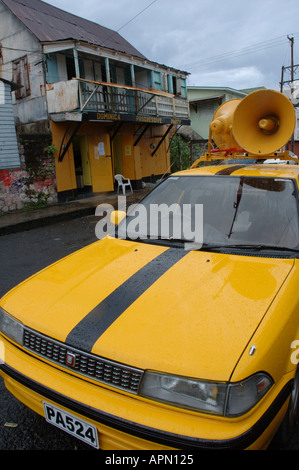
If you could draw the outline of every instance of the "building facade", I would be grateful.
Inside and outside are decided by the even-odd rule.
[[[232,99],[242,99],[249,93],[244,90],[237,90],[225,87],[220,87],[188,86],[187,93],[189,102],[190,110],[191,127],[196,132],[204,139],[208,142],[209,134],[209,126],[212,120],[214,113],[221,104]]]
[[[17,83],[20,87],[12,93],[13,106],[18,137],[25,150],[26,164],[30,159],[30,150],[37,139],[44,142],[44,148],[51,149],[55,159],[55,177],[58,199],[62,200],[85,193],[96,193],[114,190],[114,176],[119,173],[131,179],[134,188],[141,187],[142,181],[153,180],[168,172],[170,167],[169,148],[169,137],[178,125],[190,123],[186,83],[187,73],[149,60],[116,32],[68,13],[38,0],[0,0],[0,77]]]

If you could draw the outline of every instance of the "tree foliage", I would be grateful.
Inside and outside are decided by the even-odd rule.
[[[190,156],[190,147],[188,143],[179,135],[175,135],[172,139],[170,145],[170,150],[171,172],[183,170],[189,168],[191,163]]]

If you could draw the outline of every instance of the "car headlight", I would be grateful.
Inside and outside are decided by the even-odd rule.
[[[1,332],[6,336],[15,342],[21,345],[23,345],[23,327],[22,323],[21,323],[8,314],[0,307],[0,332]]]
[[[238,416],[245,413],[255,405],[266,393],[271,388],[273,381],[266,373],[258,373],[240,382],[233,383],[215,382],[204,381],[200,380],[148,371],[145,373],[140,387],[139,394],[144,397],[154,399],[172,405],[203,412],[226,416]]]

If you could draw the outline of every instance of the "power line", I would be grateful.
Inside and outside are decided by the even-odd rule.
[[[233,59],[245,55],[259,52],[263,50],[281,45],[285,39],[285,36],[282,36],[275,38],[262,42],[256,43],[241,49],[225,52],[224,53],[205,58],[195,62],[183,65],[184,68],[194,69],[194,68],[212,65],[219,62],[227,61],[229,59]],[[299,35],[299,33],[295,33],[294,35]]]
[[[146,10],[152,6],[157,0],[153,0],[152,2],[137,14],[126,23],[117,30],[116,32],[118,32],[130,23],[139,16]]]
[[[146,10],[151,7],[154,3],[158,1],[159,0],[153,0],[150,4],[143,9],[128,21],[125,24],[115,31],[109,36],[107,38],[101,46],[104,47],[107,42],[108,41],[116,34],[126,26],[139,16]]]
[[[214,64],[220,62],[226,61],[229,59],[233,59],[249,54],[256,53],[269,48],[274,47],[280,44],[281,43],[277,43],[273,44],[266,44],[250,48],[246,48],[239,50],[234,51],[221,54],[222,55],[215,56],[201,60],[191,65],[189,65],[189,68],[194,67],[200,67]]]
[[[247,46],[241,49],[231,51],[207,58],[201,60],[200,63],[203,63],[216,60],[219,58],[227,57],[227,56],[243,54],[249,53],[269,47],[273,47],[280,44],[281,41],[284,36],[283,37],[279,37],[266,41],[253,44],[249,46]]]
[[[31,50],[18,48],[14,48],[6,46],[1,45],[1,48],[4,49],[14,51],[26,52],[34,54],[32,53],[39,53],[43,54],[42,53],[41,51],[36,49],[37,50]]]

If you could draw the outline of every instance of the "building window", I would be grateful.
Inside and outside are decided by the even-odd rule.
[[[188,97],[187,96],[187,86],[186,79],[182,78],[181,79],[181,96],[184,98]]]
[[[187,90],[186,79],[182,78],[179,78],[173,75],[168,75],[167,78],[168,92],[177,96],[181,96],[184,98],[188,97],[187,96]]]
[[[50,54],[46,56],[45,67],[46,65],[46,79],[47,83],[54,83],[59,81],[58,67],[57,62],[57,56],[54,54]]]
[[[74,58],[72,57],[67,56],[66,59],[67,77],[68,80],[72,80],[71,79],[76,77],[76,71]]]
[[[161,73],[159,72],[154,71],[153,74],[154,89],[158,90],[162,90],[162,80]]]
[[[30,83],[29,72],[29,68],[27,56],[26,56],[17,60],[12,63],[13,67],[13,82],[17,83],[17,84],[23,86],[16,90],[15,93],[16,98],[19,99],[29,96],[31,94]]]
[[[174,94],[174,79],[173,81],[174,77],[171,75],[167,75],[167,91],[172,94]],[[176,86],[176,81],[175,84]]]

